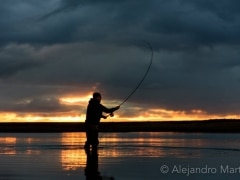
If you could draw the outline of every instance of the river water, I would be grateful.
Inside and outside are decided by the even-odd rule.
[[[0,180],[38,180],[47,179],[56,180],[103,179],[108,180],[112,179],[117,180],[164,180],[203,179],[207,180],[218,179],[239,179],[240,175],[240,134],[220,134],[198,133],[136,132],[131,133],[100,133],[100,144],[97,152],[86,152],[83,148],[85,137],[85,133],[0,133]]]

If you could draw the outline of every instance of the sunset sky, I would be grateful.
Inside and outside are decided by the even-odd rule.
[[[46,1],[38,0],[2,0],[0,8],[0,122],[25,122],[54,121],[80,122],[85,120],[86,107],[93,92],[98,91],[102,93],[103,98],[102,103],[107,107],[113,107],[119,105],[133,90],[146,72],[151,56],[151,51],[144,41],[150,42],[154,51],[153,63],[148,75],[138,90],[115,114],[115,118],[108,118],[108,121],[193,120],[223,118],[240,118],[240,0],[120,0],[50,0]]]

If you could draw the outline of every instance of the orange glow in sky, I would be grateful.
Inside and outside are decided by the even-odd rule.
[[[92,93],[88,94],[84,96],[68,96],[60,98],[60,101],[65,104],[78,104],[76,105],[81,104],[87,104],[87,103],[92,96]]]
[[[188,112],[184,111],[177,111],[161,108],[148,108],[138,107],[130,102],[127,103],[116,112],[114,117],[108,117],[108,119],[102,119],[102,121],[114,122],[121,121],[157,121],[172,120],[176,121],[183,120],[197,120],[214,119],[225,118],[232,119],[236,119],[240,118],[240,115],[225,115],[223,116],[215,114],[211,115],[205,112],[200,109],[194,109]],[[85,114],[87,105],[89,100],[92,96],[92,93],[82,95],[70,95],[59,98],[60,103],[65,106],[74,106],[78,108],[65,112],[58,112],[46,113],[38,112],[40,113],[32,112],[0,112],[1,122],[85,122]],[[102,103],[107,107],[113,107],[121,103],[118,102],[106,100],[104,99]],[[128,115],[128,111],[133,112],[134,115]]]
[[[169,111],[162,109],[155,109],[153,113],[151,110],[146,111],[145,113],[138,116],[131,117],[123,116],[118,115],[117,112],[116,112],[114,117],[110,117],[107,119],[102,119],[101,122],[106,121],[104,122],[133,121],[158,121],[171,120],[175,121],[184,120],[194,120],[215,119],[221,118],[232,119],[239,119],[240,117],[240,116],[236,115],[231,115],[223,116],[213,115],[211,116],[203,113],[189,114],[184,113],[186,112]],[[85,114],[73,115],[68,115],[64,116],[64,115],[59,116],[55,115],[46,117],[44,116],[32,114],[28,114],[19,116],[17,113],[0,113],[1,122],[84,122],[85,120]],[[164,110],[164,115],[161,114]],[[158,112],[160,112],[160,113],[159,115]]]

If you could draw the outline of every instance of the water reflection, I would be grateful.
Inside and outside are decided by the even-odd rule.
[[[190,157],[201,158],[202,156],[206,156],[206,152],[210,156],[212,156],[211,152],[218,150],[217,154],[223,151],[234,149],[239,149],[239,143],[238,139],[233,138],[232,135],[224,135],[225,138],[220,139],[218,134],[197,133],[191,134],[192,133],[153,132],[139,132],[137,133],[105,133],[101,135],[100,141],[100,145],[104,147],[99,154],[103,156],[120,157],[158,157],[167,157],[186,158]],[[231,148],[225,148],[228,143]],[[228,140],[231,139],[231,141]]]
[[[98,154],[98,149],[86,149],[85,152],[87,156],[85,171],[86,180],[103,180],[101,179],[108,180],[114,180],[114,178],[112,177],[102,176],[100,172],[99,173]]]
[[[202,148],[211,148],[212,144],[216,147],[221,147],[223,141],[215,141],[215,139],[210,139],[206,138],[202,135],[189,135],[169,133],[100,133],[100,147],[104,147],[99,152],[100,157],[129,157],[133,156],[146,157],[160,157],[173,156],[185,158],[193,154],[192,151],[194,151],[194,157],[201,157]],[[4,137],[0,137],[0,154],[14,155],[18,153],[22,153],[30,155],[34,155],[42,153],[43,147],[47,150],[48,148],[59,149],[59,160],[64,171],[75,170],[85,166],[86,162],[86,155],[83,149],[83,147],[85,140],[85,133],[63,133],[61,134],[22,134],[8,135]]]
[[[233,167],[239,167],[239,161],[240,147],[240,134],[223,134],[179,133],[100,133],[100,148],[96,151],[89,151],[85,152],[83,148],[85,140],[85,133],[24,133],[8,134],[4,133],[0,134],[0,179],[16,180],[17,179],[30,179],[38,180],[42,179],[63,180],[67,179],[71,180],[80,179],[106,179],[110,180],[114,177],[117,179],[130,179],[134,180],[153,179],[162,179],[163,175],[159,173],[159,168],[163,163],[170,166],[174,164],[188,164],[194,167],[204,164],[208,164],[212,167],[219,167],[219,164],[228,162]],[[172,179],[178,179],[176,175]],[[164,176],[165,180],[169,177]],[[179,179],[185,179],[185,177]]]
[[[100,133],[100,149],[99,154],[100,158],[111,157],[121,158],[122,157],[166,157],[170,156],[179,158],[196,157],[202,157],[207,150],[209,151],[222,150],[227,151],[226,146],[230,149],[239,149],[239,139],[232,135],[224,135],[225,138],[220,138],[219,134],[203,134],[165,133],[148,133]],[[85,167],[86,161],[86,155],[83,149],[83,147],[85,140],[85,133],[81,133],[41,134],[28,134],[20,133],[18,134],[1,134],[0,139],[0,154],[13,155],[19,154],[34,155],[43,153],[47,150],[56,150],[58,159],[61,164],[62,169],[67,171],[74,170]]]
[[[0,137],[0,154],[15,155],[16,153],[15,144],[16,146],[17,138],[15,137]]]
[[[110,134],[105,134],[100,140],[100,144],[105,147],[101,151],[101,156],[122,157],[153,157],[151,158],[158,157],[175,156],[179,158],[181,157],[184,158],[190,155],[187,148],[195,144],[195,140],[194,142],[176,137],[172,137],[172,133],[165,133],[165,137],[161,137],[161,133],[112,133]],[[197,156],[200,154],[196,153],[193,155]],[[197,141],[200,146],[201,142]]]
[[[86,179],[87,180],[96,180],[100,179],[109,180],[114,180],[114,178],[112,177],[102,176],[100,172],[99,171],[99,164],[98,149],[93,150],[89,149],[83,150],[83,145],[85,141],[85,134],[83,133],[62,133],[61,140],[61,146],[63,147],[60,154],[60,160],[62,168],[65,171],[76,171],[82,168],[84,168],[84,172]],[[114,151],[113,154],[115,153]]]
[[[83,148],[82,142],[85,137],[83,133],[63,133],[61,139],[62,146],[65,147],[62,151],[61,149],[60,159],[62,166],[63,170],[68,171],[73,170],[71,171],[79,169],[81,167],[85,167],[85,154],[82,148]]]

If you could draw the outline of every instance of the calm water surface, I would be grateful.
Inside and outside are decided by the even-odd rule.
[[[24,133],[18,134],[14,133],[10,134],[0,133],[0,180],[38,180],[47,179],[56,180],[103,179],[108,180],[112,179],[117,180],[145,180],[192,179],[240,179],[240,134],[218,134],[196,133],[148,133],[100,133],[100,146],[97,152],[85,152],[83,148],[85,137],[85,133],[33,133],[35,134]]]

